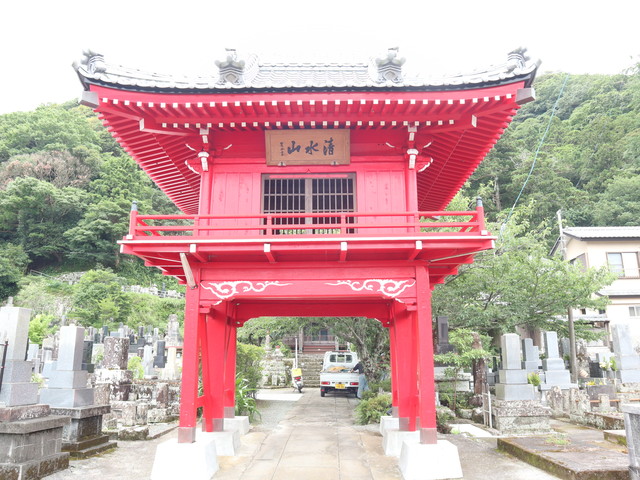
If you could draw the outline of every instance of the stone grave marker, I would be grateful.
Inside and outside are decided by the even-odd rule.
[[[612,330],[613,348],[616,359],[616,377],[623,383],[640,383],[640,356],[637,355],[633,347],[632,338],[629,325],[622,323],[612,324]]]
[[[573,388],[578,388],[578,384],[571,384],[570,372],[566,369],[564,361],[560,356],[559,352],[557,332],[553,331],[545,331],[544,338],[547,357],[543,361],[543,368],[545,375],[545,382],[540,386],[541,390],[549,390],[556,385],[563,390]]]
[[[535,372],[539,370],[540,366],[540,362],[539,347],[533,345],[533,340],[530,338],[522,339],[522,347],[524,359],[522,363],[522,368],[528,372]]]

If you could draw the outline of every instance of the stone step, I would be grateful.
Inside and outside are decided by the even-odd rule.
[[[626,430],[603,430],[604,439],[615,444],[620,445],[627,446]]]

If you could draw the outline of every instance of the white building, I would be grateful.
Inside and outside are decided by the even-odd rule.
[[[640,241],[640,227],[570,227],[563,230],[563,236],[566,259],[573,263],[578,262],[583,264],[586,268],[592,267],[597,268],[605,266],[612,272],[617,274],[618,278],[611,285],[604,288],[598,293],[609,297],[611,302],[604,311],[594,312],[580,311],[576,312],[576,318],[585,317],[593,321],[600,319],[603,327],[608,327],[607,322],[615,323],[622,322],[629,323],[634,337],[636,348],[640,350],[640,276],[639,263]],[[561,246],[559,241],[554,248],[554,251]]]

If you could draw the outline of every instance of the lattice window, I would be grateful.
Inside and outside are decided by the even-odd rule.
[[[342,213],[355,211],[355,174],[342,174],[344,175],[297,176],[263,175],[263,213],[276,215],[301,213],[305,214],[322,213]],[[335,226],[341,223],[341,217],[317,217],[307,216],[303,217],[287,216],[277,217],[273,218],[273,224],[280,225],[326,224]],[[340,233],[340,229],[330,227],[326,229],[312,228],[294,228],[273,231],[276,234],[323,234]],[[346,223],[354,223],[354,217],[347,217]]]

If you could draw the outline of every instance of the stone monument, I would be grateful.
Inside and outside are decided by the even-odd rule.
[[[496,384],[496,398],[499,400],[509,401],[516,400],[534,400],[534,391],[533,386],[528,383],[527,376],[527,371],[522,369],[522,365],[520,343],[520,337],[516,334],[504,334],[501,338],[501,351],[502,367],[499,371],[499,383]]]
[[[632,338],[628,324],[617,323],[612,325],[612,329],[613,349],[615,354],[616,364],[616,377],[623,383],[640,383],[640,358],[633,349]]]
[[[108,383],[110,386],[110,395],[111,399],[119,401],[128,401],[133,379],[133,375],[131,371],[127,370],[128,358],[129,341],[128,337],[110,337],[104,338],[104,354],[102,368],[96,370],[96,383]]]
[[[524,359],[522,363],[522,369],[529,373],[533,372],[537,372],[540,368],[540,361],[539,348],[538,346],[534,346],[532,338],[523,338],[522,341],[522,348],[524,355]]]
[[[570,372],[565,367],[564,360],[560,357],[559,353],[557,332],[553,331],[546,331],[544,334],[546,353],[546,358],[542,361],[545,378],[544,384],[540,385],[541,390],[548,390],[557,385],[561,390],[566,390],[572,388],[578,388],[578,384],[571,384]]]
[[[6,347],[6,359],[2,387],[0,394],[0,478],[22,480],[41,478],[68,467],[70,454],[61,451],[63,427],[70,422],[69,418],[52,415],[49,405],[37,404],[38,385],[30,382],[33,363],[25,360],[27,348],[30,310],[13,306],[11,297],[8,304],[0,309],[0,339]]]
[[[102,420],[104,415],[110,412],[110,405],[95,405],[94,396],[94,388],[87,388],[88,372],[82,368],[87,356],[84,338],[84,328],[72,325],[60,327],[60,352],[55,367],[51,372],[47,387],[41,391],[40,398],[51,405],[51,412],[56,415],[71,417],[71,423],[63,428],[62,450],[69,452],[72,458],[85,458],[102,453],[117,446],[115,442],[109,441],[108,435],[102,435]]]
[[[533,385],[527,383],[527,371],[522,369],[522,364],[519,334],[506,334],[501,337],[501,348],[502,368],[499,372],[499,381],[496,385],[496,398],[493,402],[492,414],[494,427],[503,434],[524,434],[545,433],[550,431],[550,418],[551,412],[549,408],[543,406],[536,398]]]

